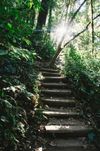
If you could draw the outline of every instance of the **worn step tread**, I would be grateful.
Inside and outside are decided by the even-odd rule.
[[[52,111],[48,110],[44,110],[43,113],[45,115],[51,117],[59,117],[57,118],[61,117],[65,118],[63,117],[81,117],[82,116],[79,112],[67,111],[69,112],[65,111],[54,111],[50,110]]]
[[[65,77],[61,76],[55,76],[57,77],[53,76],[45,76],[43,80],[43,82],[48,82],[46,83],[55,82],[67,82],[68,81]]]
[[[42,82],[41,85],[43,87],[50,88],[54,89],[55,88],[59,88],[57,89],[61,88],[65,88],[64,89],[68,87],[70,87],[66,84],[61,82],[59,83],[48,83]]]
[[[67,98],[65,99],[60,98],[62,99],[56,98],[45,98],[41,97],[41,99],[40,99],[43,104],[48,105],[51,107],[61,107],[61,106],[66,108],[71,107],[75,107],[77,105],[77,101],[76,101],[73,99],[68,98],[70,99]]]
[[[68,133],[73,134],[71,133],[76,134],[77,134],[77,133],[81,135],[84,134],[84,135],[90,133],[88,132],[93,131],[93,128],[87,125],[85,126],[86,125],[82,126],[84,125],[72,126],[66,125],[68,126],[58,125],[46,125],[45,128],[46,132],[49,133],[61,133],[59,134],[66,133],[70,134]]]
[[[60,76],[60,73],[58,71],[57,73],[53,72],[48,72],[44,71],[43,70],[42,75],[47,76]]]
[[[85,148],[83,147],[88,147],[91,145],[87,145],[87,140],[86,142],[85,137],[79,138],[81,137],[78,137],[74,139],[72,138],[67,139],[69,138],[60,139],[62,138],[56,138],[51,141],[52,142],[48,142],[49,146],[53,147],[57,147],[58,148],[59,147],[60,148],[64,147],[62,148],[74,147],[78,147]]]
[[[52,78],[56,79],[57,77],[60,78],[67,78],[64,76],[60,75],[56,77],[54,76],[43,76],[46,78]]]
[[[76,100],[69,98],[71,99],[67,99],[61,98],[62,99],[56,98],[42,98],[41,96],[41,101],[49,102],[54,103],[58,103],[71,104],[76,104]]]
[[[64,112],[79,112],[80,111],[79,108],[75,107],[71,107],[70,109],[70,107],[66,108],[61,106],[58,108],[54,107],[44,106],[44,109],[50,111]]]
[[[40,71],[50,72],[54,72],[58,73],[60,72],[56,69],[50,68],[41,68]]]
[[[49,89],[42,89],[41,92],[41,94],[48,95],[53,95],[60,96],[64,95],[67,96],[71,96],[72,93],[71,90],[67,90],[57,89],[51,89],[53,90]]]
[[[42,82],[41,85],[54,86],[54,85],[59,86],[66,86],[68,85],[62,82],[58,83],[56,83],[52,82],[54,83],[49,82],[51,83],[48,83],[44,82],[46,83]]]
[[[45,151],[99,151],[95,148],[79,148],[75,147],[77,148],[73,147],[69,148],[68,147],[64,148],[63,147],[61,148],[49,147],[49,148],[42,150]],[[40,150],[35,150],[38,151]]]
[[[58,79],[62,80],[67,79],[65,77],[61,76],[55,76],[57,77],[53,76],[44,76],[44,79],[54,79],[54,80]]]
[[[42,89],[41,92],[59,92],[57,93],[61,92],[65,92],[63,93],[67,92],[71,92],[71,90],[65,90],[59,89],[61,90],[55,89],[50,90],[52,89]]]
[[[62,119],[53,118],[49,118],[49,123],[48,121],[47,125],[83,125],[87,124],[85,120],[82,118],[75,119],[73,118],[69,118],[65,119],[61,118]]]

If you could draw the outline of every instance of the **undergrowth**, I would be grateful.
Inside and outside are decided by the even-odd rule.
[[[54,55],[56,50],[55,50],[53,41],[51,41],[50,36],[48,33],[43,33],[45,32],[41,33],[43,32],[39,33],[37,32],[33,34],[32,39],[33,43],[32,41],[33,45],[33,47],[36,51],[36,52],[43,62],[44,61],[50,61],[50,60],[53,56]]]
[[[65,64],[64,71],[66,75],[70,80],[73,86],[74,94],[80,101],[81,99],[84,105],[83,108],[85,113],[87,113],[91,112],[92,115],[93,113],[94,118],[96,121],[97,126],[100,127],[100,107],[100,59],[95,57],[89,53],[84,52],[80,52],[76,51],[75,47],[72,45],[71,44],[69,48],[66,52],[65,60]]]
[[[16,151],[25,150],[23,151],[28,150],[28,151],[34,148],[35,146],[35,142],[37,138],[38,134],[38,126],[41,122],[42,118],[42,113],[39,113],[39,116],[38,114],[35,110],[36,104],[38,104],[38,88],[37,84],[38,76],[38,72],[35,68],[34,65],[36,57],[34,50],[28,51],[30,50],[25,49],[21,49],[11,46],[7,51],[5,50],[1,50],[0,53],[0,67],[1,65],[0,72],[0,150],[3,151],[11,151],[18,150]]]
[[[100,130],[99,132],[100,126],[100,65],[99,52],[97,56],[97,57],[92,54],[90,53],[92,52],[77,51],[73,45],[69,45],[71,46],[66,50],[65,61],[65,63],[64,72],[66,76],[70,81],[72,85],[73,93],[76,98],[76,99],[80,100],[80,102],[83,112],[84,116],[92,125],[95,130],[95,134],[90,133],[89,136],[90,141],[94,141],[96,146],[100,148],[99,143],[98,143],[100,140]],[[91,137],[94,136],[93,138]]]

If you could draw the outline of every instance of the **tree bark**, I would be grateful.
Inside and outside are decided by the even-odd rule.
[[[38,16],[37,24],[36,29],[43,29],[41,28],[45,25],[47,16],[48,14],[49,5],[47,4],[49,4],[47,0],[42,0],[41,5],[41,9]]]
[[[49,12],[48,25],[48,29],[50,32],[51,28],[52,16],[52,4],[50,4]]]
[[[93,16],[94,12],[93,7],[93,0],[89,0],[91,1],[91,37],[92,49],[92,54],[94,51],[94,23]]]

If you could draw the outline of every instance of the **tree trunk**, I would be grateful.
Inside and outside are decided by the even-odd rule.
[[[37,24],[36,29],[40,29],[41,30],[44,25],[45,25],[47,16],[48,14],[49,5],[47,4],[49,4],[47,0],[42,0],[41,5],[41,9],[38,16]]]
[[[87,44],[86,42],[85,49],[88,50],[90,49],[89,45],[90,47],[89,43],[90,45],[90,33],[89,28],[86,33],[86,38]],[[89,6],[90,2],[88,1],[86,1],[86,12],[85,17],[86,15],[86,21],[87,23],[90,22],[90,18],[89,15],[90,14],[89,11]]]
[[[51,67],[54,65],[55,61],[62,49],[61,46],[62,43],[61,42],[58,46],[56,53],[51,61],[49,65]]]
[[[48,29],[50,32],[51,28],[52,16],[52,4],[51,4],[49,9],[49,13],[48,24]]]

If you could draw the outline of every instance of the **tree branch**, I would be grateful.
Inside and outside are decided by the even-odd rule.
[[[98,19],[96,18],[100,17],[100,14],[97,15],[97,16],[93,18],[93,20]]]
[[[70,23],[73,21],[77,14],[80,10],[87,0],[84,0],[83,2],[76,11],[72,17],[70,21]]]
[[[78,37],[80,35],[86,31],[91,23],[90,21],[83,30],[77,34],[71,39],[66,43],[64,45],[62,49],[61,47],[62,41],[60,41],[60,44],[59,44],[56,52],[49,65],[52,66],[55,62],[56,59],[60,53],[63,49],[64,48],[72,41]],[[96,18],[100,17],[100,14],[97,15],[97,16],[93,18],[93,20],[98,19]]]
[[[87,25],[84,30],[83,30],[77,34],[70,40],[66,43],[62,49],[66,47],[66,45],[67,45],[72,41],[77,38],[80,34],[84,33],[88,28],[89,25]]]
[[[62,49],[66,47],[66,45],[67,45],[76,38],[81,34],[85,32],[88,28],[91,23],[90,21],[83,30],[77,34],[70,40],[66,43]],[[96,18],[100,17],[100,14],[97,15],[97,16],[93,18],[93,20],[98,19]]]

